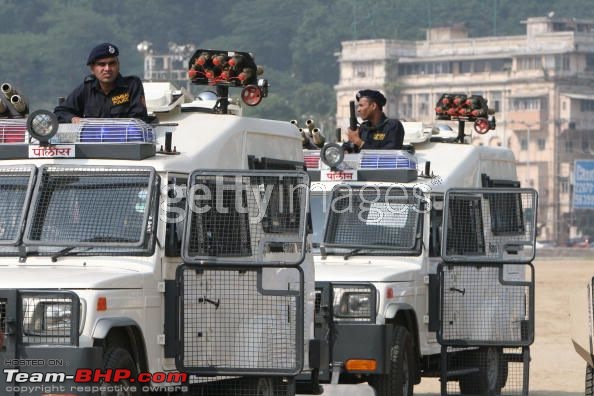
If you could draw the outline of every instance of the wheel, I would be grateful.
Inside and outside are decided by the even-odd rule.
[[[378,375],[373,376],[370,380],[370,384],[374,389],[377,396],[413,396],[413,386],[415,375],[416,366],[415,361],[415,355],[413,347],[413,341],[411,336],[407,329],[401,326],[397,326],[394,330],[393,341],[390,351],[390,365],[388,374]]]
[[[464,376],[460,378],[459,385],[461,394],[466,395],[481,395],[494,396],[500,394],[501,390],[506,384],[508,371],[507,363],[504,359],[502,349],[495,347],[485,347],[478,350],[472,355],[471,362],[472,366],[478,367],[479,373]]]
[[[585,385],[585,396],[594,396],[594,369],[589,365],[586,366]]]
[[[131,355],[128,350],[117,346],[115,347],[110,347],[104,354],[104,369],[125,369],[130,370],[130,378],[136,378],[138,375],[138,369]],[[117,383],[102,383],[100,387],[107,388],[99,393],[100,396],[142,396],[142,387],[135,383],[131,383],[129,379],[119,380]]]

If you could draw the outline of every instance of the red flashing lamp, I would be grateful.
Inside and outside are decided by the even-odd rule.
[[[474,130],[479,134],[483,134],[487,133],[490,129],[490,126],[488,120],[484,118],[478,118],[474,123]]]
[[[210,57],[208,54],[204,53],[203,53],[195,60],[195,64],[198,65],[202,66],[206,64]]]
[[[224,65],[226,58],[224,55],[217,55],[219,56],[215,56],[212,61],[213,65],[217,66],[221,66]]]
[[[244,87],[241,93],[241,97],[244,103],[249,106],[256,106],[261,102],[263,97],[261,88],[255,85],[249,85]]]

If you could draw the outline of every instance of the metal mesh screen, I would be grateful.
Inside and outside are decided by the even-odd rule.
[[[442,256],[445,262],[468,261],[529,262],[534,258],[535,250],[535,230],[537,210],[537,193],[534,189],[491,188],[487,189],[471,189],[449,190],[445,196],[444,235],[442,242]]]
[[[24,344],[47,344],[70,345],[78,345],[80,308],[78,296],[74,293],[32,292],[26,292],[21,294],[22,339]]]
[[[587,291],[588,295],[590,299],[590,303],[588,307],[588,317],[590,333],[591,340],[594,340],[594,277],[592,277],[590,286],[588,284]],[[592,341],[589,342],[592,344]]]
[[[446,364],[442,368],[442,395],[456,396],[461,395],[489,395],[512,396],[527,396],[529,392],[529,365],[530,359],[529,348],[499,348],[495,347],[467,349],[447,347],[447,358],[441,360]]]
[[[199,377],[191,376],[189,391],[183,394],[194,396],[289,396],[295,394],[295,387],[294,382],[291,378],[277,377],[244,377],[240,378],[228,377]]]
[[[303,315],[302,309],[303,287],[303,276],[300,268],[220,269],[211,269],[189,265],[179,267],[177,278],[182,288],[180,304],[182,352],[177,363],[179,371],[201,374],[241,375],[247,373],[258,373],[269,374],[280,373],[295,374],[301,369],[302,359]]]
[[[324,239],[326,246],[337,246],[368,247],[389,249],[412,250],[417,243],[420,214],[422,206],[418,195],[414,195],[412,190],[404,190],[399,188],[338,186],[333,191],[327,221]]]
[[[35,170],[35,166],[5,166],[0,168],[0,245],[16,245],[20,240],[27,207],[32,192]]]
[[[200,263],[206,261],[222,264],[248,264],[261,263],[287,265],[300,264],[304,257],[305,231],[309,181],[305,172],[236,172],[231,175],[218,172],[195,171],[192,175],[187,210],[190,219],[187,223],[182,256],[186,263]]]
[[[530,264],[496,264],[475,266],[460,264],[445,264],[438,267],[441,284],[440,326],[437,333],[439,344],[452,346],[479,345],[504,345],[515,346],[530,345],[534,339],[534,267]]]
[[[71,246],[103,247],[107,246],[133,248],[141,247],[146,244],[145,236],[147,232],[152,232],[154,217],[150,210],[154,207],[155,173],[153,168],[142,168],[43,166],[40,171],[33,198],[32,210],[28,220],[25,241],[28,245]]]
[[[6,324],[6,309],[7,299],[0,299],[0,352],[2,352],[6,350],[5,345],[5,336],[7,331]]]

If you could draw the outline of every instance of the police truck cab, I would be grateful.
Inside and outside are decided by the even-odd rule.
[[[216,92],[207,91],[196,98],[168,83],[144,83],[147,107],[154,120],[149,124],[135,119],[82,119],[79,124],[58,124],[52,113],[42,110],[27,114],[10,109],[10,100],[2,98],[4,113],[0,121],[0,328],[1,394],[104,395],[139,395],[154,391],[169,393],[196,391],[211,395],[294,395],[294,377],[303,370],[308,371],[308,348],[313,335],[313,261],[306,248],[306,211],[308,204],[308,176],[303,170],[302,140],[296,127],[287,122],[242,117],[240,101],[228,97],[230,88],[241,88],[244,104],[256,105],[267,95],[268,83],[262,79],[250,53],[199,49],[190,60],[189,77],[196,84],[211,86]]]
[[[458,123],[459,135],[445,137],[416,123],[404,123],[406,131],[403,150],[364,150],[349,154],[338,144],[327,144],[320,150],[305,150],[304,158],[311,180],[311,208],[314,231],[312,241],[316,271],[315,334],[323,346],[320,381],[332,384],[370,383],[378,395],[410,396],[422,377],[440,377],[442,395],[475,394],[528,394],[529,346],[534,338],[534,272],[530,263],[534,256],[537,199],[535,190],[521,188],[517,180],[514,155],[507,149],[465,144],[465,122],[474,121],[474,131],[483,134],[494,127],[494,120],[487,117],[486,100],[477,101],[481,116],[472,117],[438,111],[438,118]],[[468,115],[473,106],[468,95],[444,94],[438,104],[446,107],[467,106]]]

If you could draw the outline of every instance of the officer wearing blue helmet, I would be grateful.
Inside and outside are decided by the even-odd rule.
[[[119,72],[118,49],[115,45],[108,43],[102,43],[91,50],[87,62],[92,74],[86,77],[83,83],[74,90],[54,111],[59,121],[65,123],[79,123],[81,118],[137,118],[147,122],[148,118],[142,83],[137,76],[122,76]]]
[[[399,120],[387,118],[383,111],[383,107],[386,103],[386,99],[384,95],[378,91],[368,89],[359,91],[356,96],[358,104],[357,111],[359,115],[364,121],[357,130],[348,129],[348,139],[355,147],[355,152],[364,149],[402,149],[404,134],[404,128],[402,124]]]

